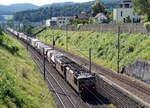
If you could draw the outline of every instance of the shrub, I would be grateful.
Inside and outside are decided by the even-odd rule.
[[[77,27],[78,31],[80,28],[83,24],[78,24]]]
[[[0,44],[4,43],[3,42],[3,33],[1,27],[0,28]]]
[[[134,46],[129,46],[129,50],[128,48],[127,53],[130,53],[134,51]]]
[[[3,36],[0,35],[0,45],[3,44]]]
[[[149,33],[150,31],[150,22],[146,22],[145,24],[144,22],[144,26]]]
[[[129,15],[126,19],[126,23],[131,23],[131,19]]]
[[[10,47],[6,45],[5,44],[5,48],[6,48],[12,53],[10,54],[14,54],[13,55],[18,53],[19,49],[17,46],[14,46]]]
[[[141,17],[141,22],[143,23],[148,22],[148,18],[147,17],[143,17],[142,19]]]

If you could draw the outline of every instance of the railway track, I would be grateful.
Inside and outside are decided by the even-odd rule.
[[[46,76],[46,80],[48,84],[49,89],[53,92],[55,99],[56,104],[57,102],[57,107],[60,108],[78,108],[72,101],[70,98],[70,97],[65,91],[55,78],[51,73],[51,71],[55,71],[54,70],[53,68],[49,70],[51,70],[50,72],[47,68],[46,66],[46,70],[45,70],[48,75]],[[36,52],[30,47],[28,47],[28,50],[32,58],[37,65],[40,70],[41,73],[44,74],[43,69],[43,65],[41,60],[42,59],[38,57],[37,52]],[[24,46],[25,47],[27,46],[23,41],[19,40]],[[14,35],[13,37],[16,39],[17,39]],[[83,108],[85,108],[84,106]]]
[[[97,64],[93,63],[92,64],[92,70],[98,74],[100,74],[107,77],[107,76],[112,78],[115,79],[116,79],[121,82],[133,88],[134,88],[139,91],[146,94],[146,95],[150,96],[150,88],[148,87],[144,87],[146,86],[141,85],[135,81],[134,81],[130,79],[125,76],[118,74],[109,69],[103,67]],[[76,61],[80,62],[83,66],[87,68],[89,67],[88,64],[88,60],[85,59],[77,55],[73,54],[69,52],[67,52],[61,49],[57,48],[55,49],[65,54],[69,57]]]
[[[136,89],[141,92],[147,94],[145,95],[150,95],[150,89],[146,88],[141,85],[137,84],[134,80],[130,80],[132,81],[126,79],[126,78],[121,76],[117,77],[119,76],[117,75],[111,74],[111,77],[113,75],[113,77],[122,82],[125,84],[126,84]],[[106,73],[106,72],[105,71],[105,73]],[[108,72],[107,73],[108,75]],[[109,73],[110,73],[110,72],[109,71]]]
[[[58,99],[58,100],[54,102],[57,102],[58,107],[61,107],[66,108],[63,102],[63,101],[59,95],[58,91],[57,93],[55,88],[51,81],[47,78],[46,77],[47,82],[49,86],[48,86],[52,93],[53,91],[55,95]],[[32,58],[37,65],[40,70],[42,74],[44,74],[43,70],[36,60],[35,59],[33,56]]]
[[[96,96],[97,95],[91,92],[92,96],[92,97],[89,102],[86,98],[86,102],[82,100],[76,101],[78,102],[73,102],[71,96],[72,98],[72,93],[65,92],[68,90],[63,89],[65,88],[61,86],[60,82],[58,82],[58,79],[60,79],[60,78],[56,79],[56,75],[55,77],[52,73],[56,73],[58,74],[55,69],[54,70],[51,64],[49,64],[46,60],[46,68],[45,66],[46,74],[46,80],[48,84],[49,89],[53,92],[55,98],[56,97],[57,97],[56,102],[57,100],[57,104],[59,108],[88,108],[86,107],[93,108],[109,108],[109,106],[105,104],[106,103],[102,101],[100,97]],[[32,58],[37,65],[40,70],[42,74],[44,74],[43,71],[43,61],[41,55],[38,54],[34,49],[29,46],[28,49],[29,52]],[[27,47],[26,43],[22,42],[24,41],[18,40],[25,46],[23,47]],[[75,97],[78,97],[79,98],[80,97],[76,95],[78,94],[73,93],[74,98]],[[77,98],[75,99],[73,100],[75,101]],[[15,38],[17,39],[16,36]],[[54,71],[56,72],[51,72]],[[78,101],[82,101],[80,102]]]
[[[108,80],[110,77],[110,80],[117,80],[113,82],[119,81],[121,85],[122,83],[121,87],[125,85],[128,90],[128,87],[131,91],[132,90],[137,93],[142,92],[140,95],[143,93],[144,94],[143,98],[144,97],[146,96],[144,95],[150,96],[150,89],[145,87],[146,86],[141,85],[137,82],[132,79],[120,74],[118,74],[108,69],[94,63],[93,62],[92,67],[94,69],[91,69],[95,71],[93,72],[98,72],[96,73],[106,77]],[[112,96],[109,92],[111,91],[111,87],[108,86],[108,89],[106,86],[105,89],[107,89],[103,94],[106,92],[108,98],[110,99],[112,99],[108,97],[112,97],[116,102],[117,100],[117,104],[115,103],[114,103],[115,105],[122,103],[125,108],[125,106],[130,106],[130,105],[135,107],[135,102],[130,101],[126,101],[129,99],[125,96],[119,97],[120,96],[117,90],[113,91]],[[93,108],[105,108],[101,106],[104,104],[104,105],[108,105],[102,102],[102,105],[101,102],[98,100],[102,98],[97,99],[93,94],[90,99],[92,100],[85,99],[87,100],[83,102],[76,108],[82,108],[86,107]],[[85,59],[79,56],[75,55],[71,53],[66,52],[60,49],[56,49],[58,50],[69,57],[69,58],[73,58],[72,59],[80,64],[81,64],[87,68],[88,68],[88,60]],[[54,88],[50,87],[50,90],[53,92],[57,91]],[[47,69],[48,67],[48,70],[51,70],[48,63]],[[57,102],[61,104],[60,107],[64,107],[63,106],[59,100],[59,102]],[[42,63],[43,63],[41,60],[41,70],[42,68]],[[79,100],[78,102],[73,102],[76,104],[78,104]],[[73,99],[73,101],[77,100],[78,99]],[[48,83],[48,86],[52,85]],[[120,98],[113,98],[114,97],[118,97]],[[42,56],[40,59],[42,60]],[[35,59],[37,59],[36,56]],[[47,75],[49,75],[48,72]],[[46,77],[47,81],[49,78],[47,79]],[[76,96],[75,93],[74,96]],[[117,95],[117,96],[115,95],[116,93]],[[55,96],[58,98],[56,95]],[[104,106],[107,107],[109,106]],[[36,55],[38,55],[37,53]],[[56,73],[55,71],[54,73]],[[61,83],[60,81],[59,83]],[[147,100],[149,100],[148,98]],[[120,101],[121,99],[122,101]],[[123,101],[123,103],[121,102]],[[26,45],[25,46],[26,48]],[[40,55],[39,56],[40,58]],[[39,61],[38,62],[39,64]],[[59,92],[58,93],[59,95]],[[95,101],[92,101],[93,100]],[[125,103],[127,104],[124,104]],[[84,106],[81,106],[82,105]]]
[[[51,86],[56,95],[61,103],[63,107],[64,108],[77,108],[75,104],[74,106],[74,104],[70,98],[70,97],[65,91],[55,78],[48,70],[47,67],[45,69],[47,70],[45,70],[48,75],[46,75],[46,79]],[[43,74],[44,74],[43,69],[43,65],[40,60],[35,54],[34,56],[35,51],[34,53],[30,48],[31,55],[35,57],[36,58],[33,58],[36,63],[40,69],[42,73]]]
[[[79,108],[75,106],[75,103],[74,105],[71,99],[69,94],[68,96],[68,92],[67,94],[63,88],[55,78],[48,70],[51,70],[51,68],[49,68],[49,67],[46,63],[46,70],[47,72],[45,73],[50,74],[51,77],[52,75],[52,78],[50,77],[47,79],[53,79],[51,78],[55,79],[55,82],[58,84],[54,86],[58,86],[57,85],[62,89],[62,91],[68,99],[72,105],[72,106],[67,103],[70,103],[68,102],[64,99],[61,101],[63,101],[67,104],[66,105],[70,105],[68,106],[63,108]],[[90,101],[94,103],[90,104],[87,102],[86,103],[89,107],[90,108],[110,108],[106,105],[101,105],[106,103],[104,103],[104,102],[91,91],[89,90],[92,95],[92,99],[89,100],[92,100]],[[35,57],[39,59],[37,60],[42,63],[41,64],[44,62],[40,61],[40,57],[36,57],[38,56]],[[35,54],[35,52],[32,52],[32,54]],[[41,67],[43,66],[42,64]],[[61,89],[56,89],[59,90]]]
[[[85,99],[90,101],[91,99],[93,101],[94,100],[96,104],[97,104],[99,108],[111,108],[109,106],[105,105],[102,104],[105,103],[101,100],[97,93],[92,92],[91,90],[87,89],[88,90],[90,94],[89,95],[89,99]],[[92,108],[94,107],[95,108],[94,105]],[[88,103],[88,105],[89,105],[89,104]],[[90,108],[91,108],[91,107],[90,106]]]
[[[89,104],[89,100],[88,102],[85,103],[90,107],[88,108],[110,108],[106,105],[105,104],[97,95],[96,97],[96,94],[89,90],[92,96],[90,98],[92,99],[89,99],[92,104]],[[71,108],[79,108],[75,106],[71,100],[70,95],[69,97],[68,93],[64,92],[66,91],[64,90],[63,89],[59,83],[54,77],[48,70],[51,70],[50,65],[49,67],[47,63],[46,66],[46,70],[47,72],[46,73],[51,75],[53,78],[61,88],[68,98],[74,107],[72,107],[68,106]],[[44,62],[40,61],[40,57],[35,57],[39,59],[39,62],[43,63]],[[35,52],[32,52],[32,54],[35,54]],[[51,79],[50,77],[49,79]],[[87,99],[85,100],[87,101]]]

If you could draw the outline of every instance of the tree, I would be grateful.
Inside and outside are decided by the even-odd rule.
[[[33,34],[32,33],[32,28],[34,28],[30,25],[25,25],[25,33],[29,35]]]
[[[89,18],[89,19],[88,23],[91,24],[95,23],[94,22],[94,18]]]
[[[133,0],[133,4],[134,10],[142,15],[147,15],[149,22],[150,20],[150,0]]]
[[[75,3],[68,5],[53,5],[49,7],[44,8],[44,7],[42,8],[31,10],[22,11],[15,13],[13,19],[18,22],[30,22],[28,23],[33,22],[37,22],[42,21],[48,19],[52,18],[50,17],[65,16],[74,16],[81,13],[83,11],[85,11],[87,13],[91,13],[92,9],[91,8],[91,4],[92,6],[93,2],[87,2],[85,3]],[[108,11],[112,11],[112,8],[115,8],[118,4],[119,6],[120,0],[101,0],[103,1],[103,6],[102,4],[99,4],[104,8],[104,4]],[[105,9],[103,9],[102,13]],[[0,13],[1,15],[1,11]]]
[[[129,15],[126,19],[126,23],[131,23],[131,19]]]
[[[113,20],[113,13],[109,13],[111,14],[108,14],[108,20],[111,21]]]
[[[2,30],[0,26],[0,35],[2,35]]]
[[[88,24],[89,23],[87,19],[81,20],[83,19],[75,19],[73,22],[73,24],[77,25],[78,24]]]
[[[96,3],[91,6],[92,10],[93,17],[94,16],[95,16],[99,13],[106,13],[106,9],[105,8],[101,3],[97,1]]]
[[[8,26],[12,28],[13,26],[13,20],[9,20],[7,23]]]
[[[72,25],[74,21],[74,19],[70,19],[68,23],[70,25]]]
[[[3,38],[2,33],[3,35],[1,27],[0,28],[0,46],[3,42]]]

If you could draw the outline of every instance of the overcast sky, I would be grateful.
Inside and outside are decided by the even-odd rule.
[[[41,6],[41,5],[54,3],[55,2],[59,3],[60,2],[82,2],[93,1],[91,0],[0,0],[0,4],[7,5],[18,3],[30,3]]]

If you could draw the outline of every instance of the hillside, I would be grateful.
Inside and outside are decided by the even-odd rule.
[[[74,16],[82,12],[82,11],[86,11],[87,13],[91,13],[91,5],[94,4],[95,1],[91,1],[93,2],[77,3],[68,2],[70,3],[56,3],[58,4],[46,5],[50,7],[44,7],[37,9],[33,10],[29,10],[20,12],[17,12],[14,17],[14,20],[22,22],[27,22],[27,21],[31,22],[35,22],[42,21],[48,19],[52,17],[61,16]],[[117,7],[121,0],[95,0],[97,1],[101,1],[103,5],[104,4],[108,11],[112,11],[112,8]]]
[[[24,48],[19,42],[15,40],[11,37],[3,33],[3,35],[0,35],[0,108],[56,108],[56,106],[51,95],[50,94],[47,86],[42,77],[42,76],[36,66],[31,59],[27,52]]]
[[[3,16],[0,16],[0,21],[4,21],[5,20]]]
[[[83,57],[88,59],[89,49],[90,48],[92,48],[92,61],[102,65],[109,68],[113,70],[116,70],[117,54],[117,34],[107,33],[90,32],[88,31],[84,32],[80,32],[68,31],[68,41],[69,51],[73,53],[75,53]],[[131,63],[137,59],[143,59],[150,60],[150,33],[149,35],[145,34],[135,34],[123,33],[125,34],[121,34],[121,43],[120,60],[120,64],[121,68],[125,66],[130,63]],[[59,47],[63,49],[65,49],[66,45],[66,31],[56,30],[47,30],[38,35],[38,37],[37,38],[44,42],[51,44],[52,44],[52,38],[53,34],[56,41],[56,46]]]
[[[71,5],[75,3],[73,2],[64,2],[60,3],[55,3],[43,5],[42,7],[46,7],[55,6],[62,6]]]
[[[40,7],[32,4],[26,3],[22,3],[24,4],[17,4],[7,5],[9,6],[5,5],[0,5],[0,15],[10,15],[15,13],[15,12],[27,10],[36,9]]]

